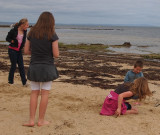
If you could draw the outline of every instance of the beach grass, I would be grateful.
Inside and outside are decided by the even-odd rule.
[[[69,44],[59,43],[59,47],[60,49],[69,50],[80,50],[95,51],[104,51],[104,52],[108,51],[107,48],[109,47],[107,45],[99,44],[79,44],[75,45],[73,44]]]
[[[127,48],[131,47],[131,46],[130,42],[125,42],[121,45],[110,45],[111,47],[116,48],[123,48],[123,47]]]
[[[8,41],[0,41],[0,43],[6,42]]]

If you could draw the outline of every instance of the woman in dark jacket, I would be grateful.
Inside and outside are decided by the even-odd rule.
[[[16,64],[18,64],[18,66],[22,82],[23,85],[25,85],[27,80],[25,76],[25,72],[24,67],[22,53],[22,49],[24,46],[26,39],[27,29],[29,26],[28,21],[26,18],[19,20],[19,23],[16,23],[14,27],[14,28],[11,29],[8,33],[7,38],[6,36],[6,41],[10,42],[8,52],[11,64],[11,66],[8,78],[8,82],[9,84],[13,84],[14,82],[14,73],[16,69]]]

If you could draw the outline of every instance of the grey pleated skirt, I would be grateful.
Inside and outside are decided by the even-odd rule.
[[[27,79],[31,81],[40,82],[45,82],[52,81],[58,78],[59,76],[57,69],[55,65],[39,64],[33,64],[32,66],[32,63],[29,67],[27,75]]]

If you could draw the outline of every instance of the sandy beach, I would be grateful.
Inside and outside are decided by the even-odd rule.
[[[160,62],[144,60],[140,55],[126,54],[109,54],[102,52],[71,51],[61,50],[59,58],[55,60],[60,76],[57,80],[53,82],[49,97],[49,102],[45,118],[51,122],[48,126],[39,127],[36,125],[33,127],[25,127],[21,125],[27,121],[28,121],[29,115],[29,111],[30,87],[23,87],[21,83],[20,76],[17,69],[15,76],[15,82],[12,86],[7,83],[8,77],[8,73],[10,64],[7,52],[8,51],[6,46],[2,46],[0,49],[0,111],[0,135],[72,135],[160,135],[160,105],[155,107],[160,100],[160,89],[159,91],[160,83]],[[124,77],[127,71],[133,68],[133,64],[137,59],[142,59],[144,62],[144,67],[143,71],[144,75],[149,81],[149,88],[154,92],[152,97],[148,98],[140,103],[137,107],[140,113],[136,115],[122,115],[116,119],[114,116],[103,116],[99,115],[102,106],[105,98],[109,93],[112,90],[119,84],[123,83]],[[30,56],[24,55],[24,61],[26,72],[28,67]],[[136,101],[130,100],[131,104]],[[36,117],[38,116],[38,111]]]

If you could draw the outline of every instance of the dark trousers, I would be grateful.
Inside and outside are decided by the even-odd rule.
[[[8,78],[8,82],[11,84],[15,83],[14,82],[14,73],[16,69],[16,64],[18,64],[19,71],[21,78],[22,84],[25,85],[27,80],[25,76],[25,73],[23,59],[22,52],[20,51],[16,51],[12,49],[9,48],[8,51],[9,56],[11,64],[11,66]]]

